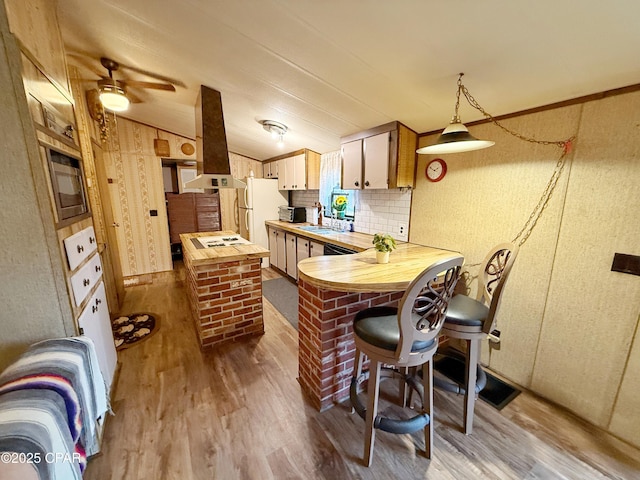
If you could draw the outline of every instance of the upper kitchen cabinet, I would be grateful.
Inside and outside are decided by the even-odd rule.
[[[320,154],[308,149],[303,149],[276,157],[271,158],[265,161],[263,167],[263,173],[265,178],[278,178],[279,190],[296,190],[319,189],[320,177]]]
[[[415,183],[415,173],[417,138],[418,134],[401,123],[396,121],[345,137],[341,138],[342,170],[342,189],[376,189],[413,188]]]
[[[278,172],[279,161],[273,161],[271,162],[267,162],[263,163],[263,177],[269,179],[274,179],[279,177]]]

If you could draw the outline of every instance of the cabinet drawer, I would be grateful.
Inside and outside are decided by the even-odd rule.
[[[63,240],[70,270],[74,270],[97,249],[97,243],[94,230],[92,226],[90,226]]]
[[[96,254],[81,268],[71,277],[71,282],[74,300],[76,306],[80,306],[88,294],[98,282],[102,274],[102,268],[99,254]]]

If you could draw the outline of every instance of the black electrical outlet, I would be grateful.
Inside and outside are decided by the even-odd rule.
[[[613,271],[630,274],[636,275],[640,276],[640,256],[636,255],[623,254],[619,253],[615,253],[611,269]]]
[[[158,216],[158,211],[154,209],[155,210],[150,210],[150,216],[154,217],[157,216]]]

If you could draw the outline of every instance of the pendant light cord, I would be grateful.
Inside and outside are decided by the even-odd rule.
[[[458,88],[456,104],[456,117],[459,107],[460,91],[464,96],[472,107],[479,111],[490,121],[507,133],[521,140],[531,143],[543,145],[552,145],[561,148],[562,152],[557,162],[553,172],[537,204],[522,228],[511,242],[516,244],[521,247],[528,239],[549,202],[564,168],[567,155],[571,152],[575,135],[565,140],[554,141],[546,140],[539,140],[532,137],[528,137],[512,130],[503,125],[493,116],[484,109],[470,93],[462,82],[462,76],[465,74],[460,72],[457,84]]]

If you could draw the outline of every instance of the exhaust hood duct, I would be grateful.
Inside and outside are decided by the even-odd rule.
[[[201,85],[196,104],[196,148],[198,163],[198,176],[183,185],[187,188],[213,189],[224,188],[242,188],[247,185],[243,182],[232,177],[230,167],[220,91]],[[202,171],[199,170],[202,164]]]

